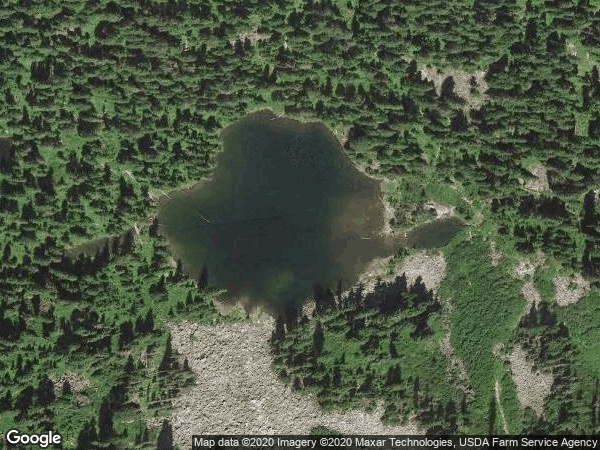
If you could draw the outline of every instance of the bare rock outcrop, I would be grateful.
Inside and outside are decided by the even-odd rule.
[[[553,280],[555,291],[555,300],[559,306],[567,306],[576,303],[591,290],[590,282],[584,279],[581,274],[576,274],[572,277],[566,277],[562,276],[556,277]]]
[[[83,392],[91,386],[90,380],[86,377],[80,374],[73,372],[65,372],[59,376],[55,378],[50,376],[50,378],[54,385],[54,390],[59,391],[61,390],[65,382],[67,382],[72,392],[79,393]]]
[[[533,259],[527,258],[521,260],[518,265],[514,268],[513,275],[517,278],[521,279],[525,279],[528,277],[533,277],[538,267],[542,266],[545,262],[545,257],[542,252],[538,252]]]
[[[414,282],[420,275],[427,289],[431,289],[435,292],[446,275],[446,261],[444,256],[441,252],[433,253],[424,251],[408,255],[398,268],[396,272],[399,274],[405,273],[409,284]]]
[[[527,302],[525,310],[528,313],[534,304],[537,308],[542,300],[541,296],[539,292],[534,285],[533,280],[529,280],[524,283],[521,292]]]
[[[550,187],[547,175],[546,169],[543,165],[539,164],[532,166],[527,170],[532,174],[532,178],[525,182],[523,188],[531,192],[538,193],[550,191]]]
[[[171,324],[172,344],[175,350],[187,357],[190,367],[197,375],[197,382],[190,391],[174,400],[172,421],[175,442],[182,447],[189,446],[192,434],[308,434],[313,427],[325,426],[345,434],[420,434],[417,425],[410,420],[405,425],[386,426],[381,423],[382,407],[378,407],[374,412],[355,410],[343,412],[326,412],[321,409],[314,397],[296,392],[279,380],[271,365],[271,355],[268,341],[273,328],[273,319],[263,317],[253,321],[213,325],[200,325],[191,323]]]
[[[534,363],[528,359],[525,351],[520,346],[514,346],[512,353],[507,356],[510,366],[513,380],[516,386],[517,397],[521,405],[531,407],[539,417],[543,414],[543,410],[545,398],[550,394],[551,387],[553,383],[553,378],[552,374],[542,372],[538,370],[534,370]]]
[[[420,72],[422,77],[434,83],[437,95],[441,95],[442,83],[447,77],[451,76],[455,83],[454,88],[455,94],[463,100],[469,108],[475,109],[479,109],[488,98],[485,93],[488,88],[485,78],[486,71],[476,71],[472,73],[456,69],[449,69],[444,71],[440,71],[436,68],[430,67],[423,67]],[[478,93],[475,96],[473,92]]]

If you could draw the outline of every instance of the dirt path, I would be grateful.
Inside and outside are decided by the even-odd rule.
[[[175,400],[172,420],[175,442],[183,448],[189,445],[192,434],[307,434],[315,426],[325,426],[345,434],[420,434],[417,425],[410,421],[406,425],[394,426],[384,426],[380,419],[384,409],[380,407],[370,414],[359,409],[345,412],[323,412],[314,397],[292,391],[290,387],[279,381],[271,366],[271,356],[268,341],[273,328],[272,318],[261,318],[251,322],[224,324],[213,326],[188,323],[170,324],[173,348],[188,358],[191,369],[198,375],[196,384],[189,392]]]
[[[496,399],[500,413],[502,419],[504,432],[507,434],[509,433],[508,428],[508,427],[505,415],[502,405],[501,400],[501,388],[498,380],[496,378],[495,383],[495,393]]]

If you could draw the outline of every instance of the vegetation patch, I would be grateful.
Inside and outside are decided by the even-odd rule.
[[[384,420],[391,424],[401,423],[411,417],[426,425],[428,430],[457,430],[464,422],[467,411],[466,395],[459,395],[446,381],[446,359],[440,349],[439,342],[443,332],[441,313],[442,307],[434,291],[426,286],[419,275],[411,285],[404,273],[389,281],[378,280],[370,292],[360,284],[346,293],[336,293],[318,286],[315,290],[315,311],[312,318],[301,316],[292,321],[278,318],[271,340],[275,370],[283,380],[291,384],[292,388],[316,395],[322,407],[347,409],[368,405],[373,408],[382,400],[384,407]],[[433,255],[440,265],[444,259]]]

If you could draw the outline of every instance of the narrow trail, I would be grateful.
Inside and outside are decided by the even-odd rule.
[[[508,427],[505,415],[502,405],[500,396],[501,392],[501,389],[498,381],[496,378],[495,383],[495,393],[496,399],[502,420],[503,424],[504,431],[507,435],[509,433],[508,428]]]

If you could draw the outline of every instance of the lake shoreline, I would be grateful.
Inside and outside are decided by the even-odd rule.
[[[367,174],[349,158],[339,141],[323,123],[316,121],[305,122],[276,115],[272,109],[261,109],[225,127],[221,132],[223,150],[218,153],[214,172],[197,182],[188,184],[161,197],[158,202],[158,215],[161,234],[165,237],[174,258],[182,260],[185,272],[196,279],[206,264],[211,282],[230,291],[230,299],[248,298],[251,305],[258,298],[294,298],[299,303],[310,294],[315,280],[329,286],[341,277],[351,283],[371,259],[391,253],[393,232],[390,222],[395,216],[394,210],[384,198],[381,180]]]

